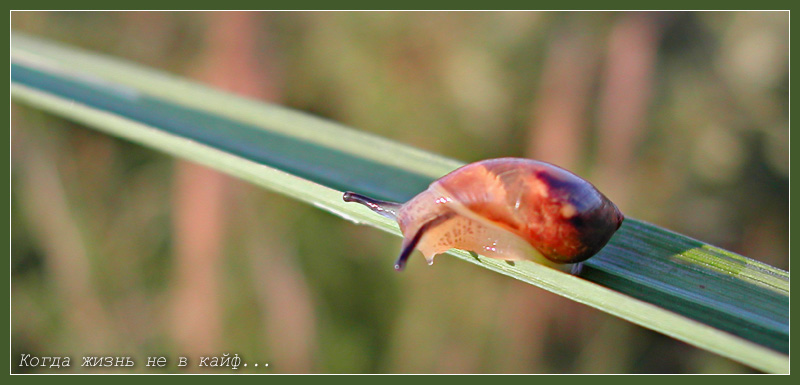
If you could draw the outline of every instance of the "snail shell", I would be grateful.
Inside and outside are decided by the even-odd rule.
[[[401,253],[395,265],[396,270],[402,270],[413,249],[419,249],[431,265],[435,256],[453,248],[472,251],[485,256],[505,260],[533,260],[556,268],[568,268],[591,257],[604,247],[625,218],[615,205],[590,183],[568,171],[548,163],[522,158],[501,158],[481,161],[464,166],[435,181],[424,191],[404,204],[381,201],[350,192],[344,193],[344,201],[362,203],[379,214],[397,220],[404,237]]]

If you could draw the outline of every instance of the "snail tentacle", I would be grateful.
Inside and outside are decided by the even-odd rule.
[[[397,220],[397,213],[402,205],[396,202],[384,201],[372,198],[356,193],[348,191],[344,193],[343,198],[344,202],[354,202],[359,203],[367,207],[373,211],[383,216],[393,220]]]
[[[456,214],[452,213],[445,213],[447,214],[440,215],[432,219],[421,226],[414,235],[413,237],[404,239],[401,252],[395,263],[395,270],[399,271],[403,270],[410,255],[414,251],[426,232],[452,218]]]

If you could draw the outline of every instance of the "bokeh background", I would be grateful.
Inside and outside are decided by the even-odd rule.
[[[18,368],[20,354],[73,357],[70,372],[79,372],[82,355],[130,356],[137,362],[135,368],[92,368],[90,372],[210,372],[195,366],[197,357],[236,353],[252,364],[238,371],[257,373],[460,373],[751,372],[748,368],[541,290],[446,256],[429,268],[417,257],[402,275],[391,268],[401,240],[204,168],[96,132],[11,101],[11,371],[54,372],[53,368]],[[151,66],[232,92],[298,109],[462,161],[504,156],[524,156],[557,163],[589,179],[617,203],[625,213],[788,270],[789,144],[789,12],[694,12],[690,13],[578,12],[186,12],[12,12],[12,29]],[[170,361],[166,369],[144,368],[146,356],[165,355]],[[176,368],[177,356],[189,356],[189,368]],[[253,362],[269,362],[269,369],[251,367]]]

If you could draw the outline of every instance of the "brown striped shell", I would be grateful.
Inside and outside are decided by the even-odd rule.
[[[481,161],[464,166],[433,182],[427,189],[403,205],[373,200],[353,193],[345,193],[345,200],[359,202],[384,215],[396,218],[404,236],[403,249],[395,268],[401,269],[410,254],[416,247],[431,264],[434,256],[453,248],[472,251],[487,257],[509,260],[532,259],[549,265],[578,263],[587,259],[603,248],[625,219],[618,208],[591,184],[572,173],[556,166],[535,160],[515,158],[502,158]]]

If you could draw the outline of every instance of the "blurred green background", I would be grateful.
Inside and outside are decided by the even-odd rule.
[[[237,371],[256,373],[460,373],[751,372],[748,368],[541,290],[445,256],[430,268],[417,256],[402,275],[391,269],[401,239],[345,221],[317,209],[217,173],[93,131],[11,101],[11,371],[52,372],[56,369],[18,367],[20,355],[72,357],[72,367],[58,372],[214,372],[196,366],[198,357],[237,353],[252,365]],[[504,156],[524,156],[557,163],[591,180],[627,214],[788,270],[789,146],[789,13],[781,12],[618,13],[614,12],[116,12],[11,12],[12,29],[140,63],[242,95],[294,108],[462,161]],[[79,368],[83,355],[134,357],[135,368]],[[145,368],[146,357],[160,355],[170,360],[166,369]],[[189,368],[176,368],[178,355],[190,357]],[[252,368],[254,362],[269,362],[269,368]]]

